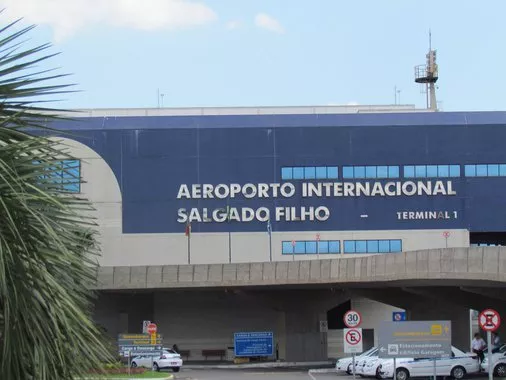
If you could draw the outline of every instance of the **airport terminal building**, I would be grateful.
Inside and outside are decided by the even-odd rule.
[[[427,112],[404,106],[382,107],[326,107],[87,110],[75,121],[61,121],[50,125],[69,133],[62,138],[78,160],[71,163],[85,182],[67,190],[87,196],[96,206],[102,251],[100,295],[96,305],[96,318],[113,336],[121,332],[139,332],[143,320],[155,321],[166,342],[191,351],[190,358],[202,359],[201,349],[225,349],[231,345],[234,331],[274,331],[280,359],[314,360],[338,355],[342,313],[350,306],[362,311],[370,345],[375,342],[374,330],[380,320],[391,320],[393,311],[408,309],[399,303],[384,304],[383,299],[344,295],[347,285],[321,279],[328,265],[329,274],[349,263],[368,263],[364,270],[375,271],[374,264],[387,260],[408,262],[409,252],[454,251],[471,247],[502,246],[506,239],[506,148],[506,112]],[[299,279],[307,268],[309,281],[289,281],[295,267]],[[254,283],[253,274],[256,269],[264,271],[259,283]],[[464,321],[471,305],[454,318]],[[279,275],[287,281],[269,281],[271,267],[273,279]],[[320,321],[326,321],[330,330],[321,329]],[[359,289],[361,282],[349,280]],[[236,285],[244,279],[245,286]]]

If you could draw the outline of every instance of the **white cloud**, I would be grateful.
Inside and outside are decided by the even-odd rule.
[[[230,30],[232,30],[237,29],[242,26],[242,23],[240,21],[236,20],[233,20],[226,23],[226,28]]]
[[[285,30],[278,20],[267,14],[263,13],[260,13],[255,16],[255,25],[260,28],[268,30],[276,33],[280,33],[281,34],[285,32]]]
[[[13,18],[23,17],[27,22],[42,25],[49,25],[54,31],[55,40],[60,41],[71,36],[81,29],[96,24],[102,24],[148,31],[164,29],[174,29],[199,26],[214,21],[217,17],[216,13],[209,7],[201,2],[188,0],[53,0],[0,0],[0,8],[6,8],[6,14]]]

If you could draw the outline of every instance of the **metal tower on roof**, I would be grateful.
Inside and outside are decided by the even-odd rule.
[[[436,50],[433,50],[431,44],[431,32],[429,29],[429,51],[426,56],[426,64],[422,65],[415,66],[415,83],[425,84],[426,88],[427,100],[427,108],[433,110],[437,110],[436,89],[435,83],[437,82],[438,78],[438,66],[436,62]]]

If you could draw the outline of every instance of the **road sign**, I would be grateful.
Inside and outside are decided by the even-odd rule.
[[[344,353],[350,353],[354,354],[363,352],[363,348],[362,329],[360,328],[347,328],[343,330],[344,340]]]
[[[406,321],[406,312],[401,312],[397,311],[392,313],[392,320],[395,322]]]
[[[148,334],[153,335],[151,334],[156,334],[157,330],[157,325],[153,323],[151,323],[147,326],[147,330],[146,328]]]
[[[402,323],[392,322],[382,322],[379,329],[378,344],[379,350],[377,355],[381,358],[436,358],[451,355],[451,321],[407,321]]]
[[[296,243],[296,241],[294,240],[292,240],[292,247],[295,247]]]
[[[152,322],[148,320],[144,320],[143,322],[142,333],[145,334],[147,333],[147,326]]]
[[[358,327],[361,323],[362,320],[359,312],[354,310],[350,310],[345,313],[343,318],[345,325],[349,328],[354,328]]]
[[[119,334],[117,343],[118,345],[118,350],[121,355],[128,358],[129,352],[133,355],[145,355],[147,353],[151,353],[155,356],[161,352],[162,348],[162,336],[159,334]]]
[[[249,357],[270,356],[274,356],[273,332],[242,332],[234,334],[234,353],[236,357]]]
[[[319,241],[320,241],[320,234],[318,234],[320,233],[316,234],[316,240]]]
[[[487,309],[482,311],[479,315],[478,320],[480,328],[486,331],[492,331],[490,332],[496,331],[499,327],[501,323],[501,319],[499,313],[492,309]]]
[[[319,321],[320,331],[321,332],[323,333],[328,332],[328,321],[324,320],[320,320],[322,321]]]
[[[450,236],[450,232],[449,231],[445,231],[444,230],[443,235],[445,238],[449,238]]]

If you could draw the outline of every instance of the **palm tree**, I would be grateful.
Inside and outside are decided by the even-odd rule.
[[[96,280],[96,249],[91,203],[65,191],[69,182],[79,182],[63,164],[69,157],[59,144],[44,137],[44,124],[58,117],[58,111],[44,106],[49,99],[70,90],[61,80],[62,76],[37,67],[55,55],[48,53],[49,45],[25,48],[23,39],[33,27],[20,28],[15,21],[0,30],[0,379],[18,380],[29,379],[73,379],[83,375],[91,368],[97,368],[108,355],[99,332],[91,318],[92,290]]]

